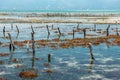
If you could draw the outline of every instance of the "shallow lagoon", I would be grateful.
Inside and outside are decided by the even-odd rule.
[[[48,46],[42,47],[37,47],[37,43],[36,45],[35,52],[35,57],[38,58],[42,58],[39,60],[35,59],[34,63],[34,67],[36,71],[39,75],[38,77],[34,78],[34,80],[41,80],[39,79],[46,80],[94,80],[118,80],[120,79],[119,74],[120,76],[120,59],[119,54],[120,56],[120,50],[119,52],[120,47],[115,45],[111,46],[106,44],[102,44],[98,45],[97,46],[93,45],[93,51],[95,58],[95,60],[91,60],[91,57],[89,52],[89,48],[80,46],[78,47],[62,48],[60,47],[56,48],[52,48]],[[55,38],[59,38],[59,33],[55,33],[57,30],[58,26],[63,34],[64,32],[64,36],[61,36],[60,39],[73,39],[72,35],[68,35],[68,33],[71,33],[73,29],[75,29],[78,24],[68,23],[58,23],[38,24],[28,24],[30,23],[22,24],[16,23],[13,25],[13,29],[11,29],[11,24],[7,23],[9,24],[1,24],[0,37],[0,41],[5,44],[6,44],[7,46],[10,41],[3,36],[2,29],[5,25],[6,31],[5,36],[8,36],[8,31],[11,35],[14,41],[18,41],[31,40],[31,25],[33,26],[35,33],[35,40],[43,40],[41,39],[47,40],[45,39],[51,40]],[[32,59],[32,52],[31,54],[32,49],[30,47],[29,54],[27,51],[26,46],[20,47],[21,46],[16,46],[14,53],[4,57],[0,57],[0,61],[1,60],[5,61],[3,62],[5,63],[0,65],[0,77],[6,78],[9,80],[17,79],[18,80],[32,80],[30,79],[22,79],[19,77],[19,73],[23,70],[30,69],[32,68],[32,62],[31,57]],[[94,37],[104,36],[107,34],[104,34],[100,35],[100,34],[93,31],[91,30],[94,28],[94,24],[80,24],[79,27],[82,28],[88,28],[92,29],[87,31],[88,34],[95,34],[98,36],[91,36]],[[0,49],[0,53],[4,52],[9,53],[9,47],[2,44],[1,43]],[[43,64],[47,62],[47,55],[50,53],[52,55],[51,64],[50,66],[46,66]],[[107,28],[108,24],[97,24],[97,29],[102,29],[103,31]],[[119,27],[120,25],[111,25],[110,30],[110,34],[116,34],[114,30],[116,26]],[[76,32],[75,34],[75,38],[83,38],[83,36],[82,32]],[[49,37],[48,38],[47,32],[46,25],[48,25],[51,33]],[[54,72],[50,73],[48,73],[44,71],[48,69],[54,70],[52,71]],[[20,31],[20,32],[17,37],[17,34],[16,25],[17,25]],[[16,58],[20,61],[18,63],[11,61],[15,58]],[[53,24],[54,25],[53,30],[51,26],[51,25]]]

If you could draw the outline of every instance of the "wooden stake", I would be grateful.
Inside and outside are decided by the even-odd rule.
[[[16,26],[18,34],[19,33],[19,29],[17,25]]]
[[[5,25],[3,28],[3,32],[5,33]]]
[[[119,36],[118,28],[116,28],[116,35]]]
[[[10,42],[11,44],[12,42],[12,41],[10,33],[8,33],[9,38]]]
[[[15,47],[12,41],[12,39],[10,33],[8,33],[8,34],[10,41],[9,49],[10,51],[14,51],[15,49]]]
[[[18,31],[16,38],[17,39],[19,35],[19,29],[17,25],[16,24],[17,33]]]
[[[33,53],[32,58],[32,68],[34,68],[34,63],[35,53],[35,49],[34,42],[35,44],[34,37],[34,32],[35,31],[31,32],[32,44],[32,55]]]
[[[84,38],[86,38],[86,29],[84,28],[83,30],[84,34]]]
[[[73,40],[74,38],[75,32],[73,28]]]
[[[48,54],[48,63],[52,62],[51,61],[51,54]]]
[[[77,29],[79,29],[79,23],[77,26]]]
[[[49,29],[47,24],[46,26],[48,33],[49,36],[50,34]]]
[[[106,30],[107,34],[107,36],[109,36],[109,32],[110,24],[109,24]]]
[[[31,24],[32,33],[34,34],[35,33],[32,25]]]
[[[18,32],[16,38],[17,39],[19,35],[19,34]]]
[[[4,38],[5,36],[5,27],[4,25],[3,32]]]
[[[88,45],[89,50],[90,48],[91,59],[95,60],[93,59],[95,59],[92,51],[92,44],[90,42]]]
[[[58,31],[60,36],[61,34],[61,32],[58,26]]]
[[[32,41],[32,45],[33,53],[35,53],[34,46],[35,41],[34,40],[34,32],[31,32]]]

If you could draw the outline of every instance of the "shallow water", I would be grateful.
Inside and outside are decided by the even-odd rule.
[[[92,45],[95,58],[95,60],[91,60],[91,57],[89,52],[89,48],[85,47],[72,47],[65,49],[59,47],[55,49],[48,46],[44,47],[36,47],[35,50],[35,57],[38,58],[43,58],[40,60],[35,60],[34,67],[39,76],[33,79],[22,79],[19,77],[19,73],[23,70],[30,69],[32,68],[32,62],[31,57],[32,59],[32,52],[31,54],[32,49],[30,47],[29,54],[27,51],[26,46],[21,47],[17,46],[16,47],[15,51],[11,54],[8,47],[3,47],[3,45],[0,46],[0,53],[5,52],[9,53],[11,55],[3,57],[0,57],[0,60],[6,61],[4,62],[5,63],[0,65],[0,77],[6,78],[9,80],[57,80],[119,80],[120,78],[119,76],[120,74],[120,48],[119,46],[112,46],[105,44],[101,44],[97,46]],[[77,24],[69,23],[71,24],[56,23],[40,24],[21,24],[17,23],[13,25],[13,29],[11,29],[11,24],[7,23],[9,24],[0,24],[1,28],[0,32],[0,42],[7,44],[10,42],[8,39],[4,38],[2,31],[2,30],[4,26],[6,27],[6,31],[5,36],[9,36],[7,35],[8,31],[11,35],[14,41],[18,41],[31,40],[31,30],[30,26],[32,25],[34,29],[35,33],[35,40],[47,39],[51,40],[55,38],[58,38],[59,33],[54,33],[54,31],[57,31],[56,28],[60,27],[61,32],[64,33],[64,36],[61,36],[60,39],[73,39],[72,35],[68,35],[69,32],[73,32],[71,31],[76,28]],[[43,64],[48,62],[47,59],[47,55],[50,53],[52,55],[51,64],[51,65],[47,67]],[[95,25],[91,24],[80,24],[79,28],[88,28],[93,29]],[[97,29],[100,29],[105,30],[108,26],[108,24],[97,24]],[[115,34],[114,30],[112,28],[118,27],[118,30],[120,25],[111,25],[110,30],[110,34]],[[104,34],[101,35],[95,32],[88,30],[87,33],[90,34],[94,34],[98,35],[94,37],[104,36],[107,34]],[[83,38],[83,36],[82,32],[78,34],[76,31],[75,36],[75,38]],[[48,25],[50,30],[50,35],[48,39],[46,25]],[[17,25],[20,31],[17,38],[17,31],[15,25]],[[46,73],[45,70],[48,70],[46,69],[50,69],[54,71],[51,73]],[[16,58],[20,61],[16,63],[12,61],[15,57]],[[51,24],[54,24],[53,31],[52,29]],[[19,67],[16,66],[19,65]]]

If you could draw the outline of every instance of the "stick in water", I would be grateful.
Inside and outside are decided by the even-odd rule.
[[[77,26],[77,29],[79,29],[79,23]]]
[[[15,49],[15,47],[12,40],[10,33],[8,33],[8,34],[10,41],[9,49],[10,51],[14,51]]]
[[[86,38],[86,29],[83,29],[84,34],[84,38]]]
[[[61,34],[61,32],[58,26],[58,31],[60,36]]]
[[[92,51],[93,49],[92,48],[92,44],[90,42],[88,45],[89,50],[90,48],[91,59],[95,60],[93,59],[95,59]]]
[[[73,28],[73,40],[74,38],[75,32]]]
[[[34,35],[34,30],[32,25],[31,26],[32,32]]]
[[[48,54],[48,63],[52,62],[51,61],[51,54]]]
[[[17,39],[19,35],[19,29],[17,25],[16,24],[17,33],[18,31],[16,38]]]
[[[109,24],[106,30],[107,32],[107,36],[109,36],[109,32],[110,24]]]
[[[31,32],[31,36],[32,44],[32,68],[34,68],[34,64],[35,52],[35,47],[34,42],[35,44],[34,37],[34,32],[35,31]]]
[[[17,25],[16,26],[18,34],[19,33],[19,29]]]
[[[49,30],[48,25],[46,25],[48,33],[49,36],[50,34]]]
[[[4,25],[3,32],[4,38],[5,36],[5,27]]]
[[[119,36],[118,28],[116,28],[116,35]]]

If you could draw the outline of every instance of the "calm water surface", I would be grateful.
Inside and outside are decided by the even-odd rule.
[[[23,70],[30,69],[32,68],[32,62],[31,58],[32,58],[31,50],[32,51],[31,47],[28,54],[27,51],[26,46],[22,47],[16,46],[16,48],[13,54],[11,54],[8,56],[4,57],[0,57],[0,60],[2,60],[6,63],[0,65],[0,77],[6,78],[9,80],[120,80],[120,76],[119,78],[120,72],[120,47],[118,46],[110,46],[105,44],[101,44],[96,46],[93,45],[93,51],[95,58],[95,60],[91,60],[91,57],[89,52],[89,48],[85,47],[73,47],[65,49],[58,47],[57,49],[49,47],[41,47],[35,48],[35,57],[38,58],[43,58],[40,60],[35,60],[34,67],[36,71],[40,76],[37,77],[33,79],[22,79],[19,77],[19,73]],[[5,25],[6,27],[6,31],[5,36],[9,36],[7,34],[8,32],[11,33],[12,39],[15,41],[31,40],[31,30],[30,26],[33,25],[33,27],[35,31],[35,40],[46,39],[53,40],[51,39],[58,38],[58,33],[54,33],[54,32],[51,28],[52,23],[47,24],[21,24],[17,23],[13,25],[13,29],[12,31],[11,26],[8,22],[8,24],[0,24],[1,28],[0,33],[0,42],[7,44],[9,43],[9,40],[5,38],[3,38],[3,35],[2,30]],[[67,34],[67,33],[72,31],[77,25],[78,24],[68,24],[56,23],[55,25],[54,23],[54,28],[60,27],[59,28],[62,30],[60,31],[65,33],[65,36],[61,36],[60,39],[72,39],[72,36]],[[52,56],[51,65],[48,67],[44,66],[44,62],[45,64],[47,61],[47,55],[50,53]],[[0,48],[0,53],[5,52],[9,53],[9,48],[7,47],[3,47],[3,45],[1,45]],[[83,28],[88,27],[92,29],[93,28],[93,24],[80,24],[80,27]],[[106,29],[108,25],[106,24],[97,24],[98,27],[96,28],[101,29]],[[46,25],[49,25],[50,32],[51,34],[48,39],[47,34],[47,32]],[[77,38],[83,37],[83,35],[79,33],[76,33],[75,36]],[[15,58],[19,58],[17,59],[21,61],[17,63],[12,62],[12,58],[13,60]],[[53,71],[53,72],[49,74],[44,71],[48,69],[54,70]],[[112,32],[112,28],[114,28],[117,26],[112,24],[110,33],[114,34],[116,33]],[[15,25],[17,25],[20,31],[17,38],[17,31]],[[86,33],[91,33],[99,35],[98,34],[93,32],[89,31]],[[16,66],[18,64],[22,66],[18,68]],[[119,27],[120,25],[116,25]]]

